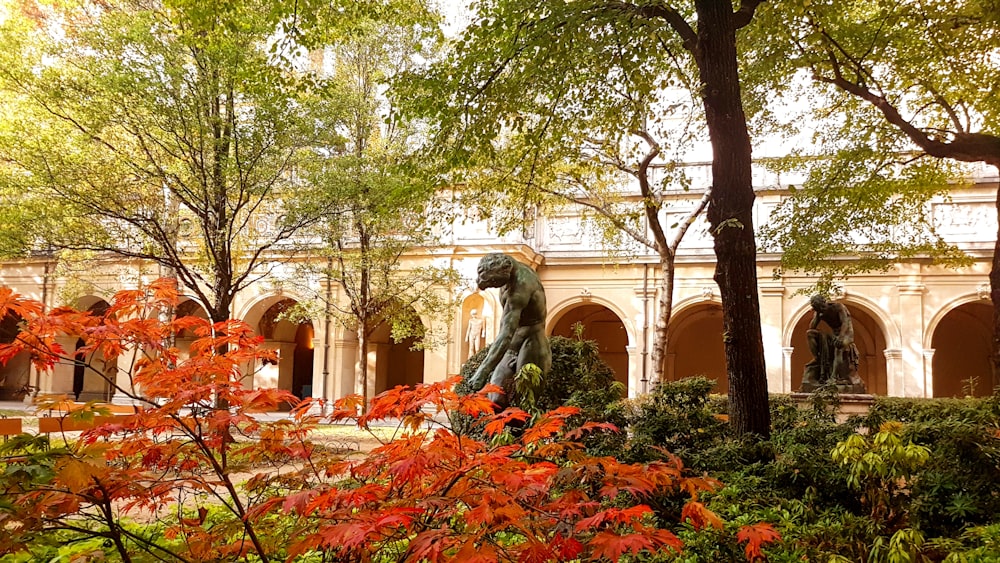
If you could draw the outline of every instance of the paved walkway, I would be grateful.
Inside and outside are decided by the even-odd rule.
[[[36,407],[32,404],[19,401],[0,401],[0,414],[4,414],[9,417],[17,417],[22,413],[27,416],[34,416]],[[289,412],[275,411],[274,412],[254,413],[253,416],[259,420],[266,421],[272,421],[290,418]],[[388,419],[383,421],[377,421],[373,422],[372,426],[377,426],[394,427],[398,425],[398,420],[392,419]],[[443,415],[435,416],[435,420],[441,423],[447,423],[447,419]],[[347,423],[336,423],[339,424],[349,424]]]

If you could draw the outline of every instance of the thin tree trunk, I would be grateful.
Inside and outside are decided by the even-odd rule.
[[[358,333],[359,349],[358,354],[360,383],[362,387],[362,414],[367,413],[369,397],[368,382],[368,332],[365,322],[361,321],[359,324]]]
[[[674,279],[674,261],[672,257],[661,257],[660,264],[661,276],[659,295],[657,301],[657,312],[654,329],[654,339],[651,357],[653,369],[653,377],[656,382],[664,382],[667,374],[666,357],[669,336],[668,329],[672,314]]]
[[[989,275],[990,285],[990,295],[993,308],[993,323],[991,357],[992,374],[993,378],[992,384],[996,386],[1000,381],[1000,307],[996,304],[1000,303],[1000,221],[998,221],[998,228],[992,261],[992,267]],[[1000,190],[998,190],[995,206],[998,218],[1000,216]],[[994,165],[1000,174],[1000,162]]]
[[[729,386],[730,422],[738,435],[752,434],[769,437],[770,423],[756,274],[756,248],[753,231],[752,208],[755,196],[751,179],[751,146],[741,99],[737,60],[735,19],[731,0],[697,0],[696,5],[698,20],[698,48],[696,56],[703,88],[702,95],[713,153],[713,186],[708,215],[713,234],[717,262],[715,276],[722,297],[724,336]]]

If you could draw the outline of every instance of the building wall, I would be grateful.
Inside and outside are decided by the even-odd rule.
[[[489,252],[505,252],[536,269],[546,291],[549,314],[546,331],[567,335],[576,322],[584,323],[584,337],[596,339],[631,397],[642,393],[655,383],[649,363],[660,273],[655,256],[639,253],[611,260],[583,219],[567,210],[551,217],[538,217],[521,232],[496,237],[489,222],[472,216],[458,221],[442,235],[442,247],[413,253],[406,264],[449,264],[461,271],[468,284],[458,290],[463,300],[448,330],[450,343],[415,354],[383,340],[375,343],[365,357],[371,369],[369,394],[381,391],[389,382],[438,381],[458,373],[469,352],[466,329],[471,309],[475,308],[484,318],[487,345],[493,340],[502,312],[497,290],[478,291],[473,287],[478,260]],[[991,306],[988,281],[997,222],[994,204],[998,179],[986,177],[969,187],[956,188],[950,199],[932,203],[940,234],[972,255],[976,263],[961,270],[948,270],[917,261],[900,265],[887,272],[853,276],[843,283],[838,298],[852,313],[862,357],[861,374],[872,393],[896,396],[921,397],[990,393],[996,384],[988,366]],[[715,281],[711,239],[703,222],[689,232],[678,255],[666,372],[669,379],[702,373],[719,380],[719,392],[727,390],[722,352],[721,303]],[[804,291],[815,280],[799,274],[773,278],[779,255],[760,255],[757,272],[769,391],[785,394],[797,390],[808,354],[803,333],[812,315]],[[54,306],[72,285],[78,295],[70,305],[87,308],[116,289],[134,287],[156,277],[148,266],[112,260],[95,261],[82,287],[79,280],[53,276],[53,265],[40,260],[9,261],[0,267],[0,284]],[[283,352],[277,368],[291,370],[296,345],[312,349],[312,395],[334,399],[363,389],[356,373],[360,358],[356,335],[334,319],[314,318],[311,344],[296,343],[294,337],[284,337],[267,345]],[[233,314],[258,329],[269,308],[283,300],[306,301],[309,297],[267,281],[243,293],[235,303]],[[31,374],[43,392],[65,392],[72,387],[72,364],[48,374]],[[786,193],[778,189],[760,189],[754,218],[760,223]],[[9,375],[0,390],[9,393],[24,381],[24,362],[16,362],[0,373]],[[276,376],[279,381],[291,382],[291,372]],[[675,209],[683,209],[686,201],[681,196]],[[426,326],[441,321],[424,318]]]

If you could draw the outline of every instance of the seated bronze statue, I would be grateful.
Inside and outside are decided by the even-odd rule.
[[[840,392],[853,393],[865,393],[865,385],[858,375],[859,355],[854,340],[854,332],[851,317],[847,307],[842,304],[829,301],[822,295],[815,295],[809,300],[815,315],[807,332],[807,340],[813,358],[805,367],[800,391],[806,393],[811,392],[828,383],[834,383]],[[819,326],[821,322],[830,327],[832,333],[820,331]]]

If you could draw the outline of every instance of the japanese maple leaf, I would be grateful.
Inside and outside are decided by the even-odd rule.
[[[723,522],[716,514],[707,508],[702,503],[695,501],[691,501],[686,504],[682,510],[681,517],[681,521],[690,520],[691,524],[697,531],[709,526],[722,530],[723,526]]]
[[[762,545],[781,540],[780,534],[773,528],[771,524],[764,522],[741,527],[737,534],[737,538],[738,542],[747,542],[745,553],[748,561],[752,562],[760,559],[761,560],[765,558],[761,548]]]
[[[589,544],[593,549],[592,558],[596,560],[604,557],[613,562],[619,561],[622,555],[627,552],[635,555],[641,551],[654,548],[653,542],[644,534],[631,534],[619,535],[609,531],[600,531],[590,540]]]

